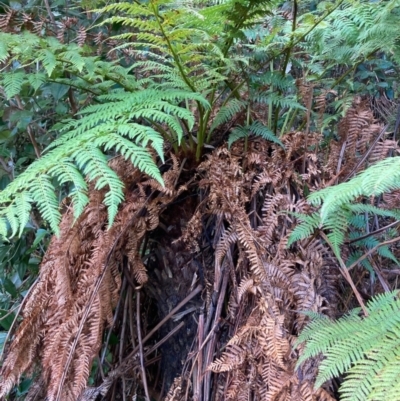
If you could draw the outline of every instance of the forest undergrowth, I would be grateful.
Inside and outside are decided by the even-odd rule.
[[[53,237],[42,264],[38,280],[24,301],[22,309],[23,320],[13,335],[1,372],[5,379],[0,385],[2,397],[10,391],[23,372],[31,372],[35,378],[26,399],[41,399],[46,393],[49,400],[95,400],[98,395],[124,393],[128,398],[144,394],[157,400],[167,391],[166,400],[224,400],[334,400],[336,388],[334,381],[317,391],[313,387],[317,368],[313,359],[297,370],[298,353],[292,345],[308,319],[302,311],[311,311],[337,318],[355,302],[332,250],[318,234],[288,247],[288,239],[296,224],[296,215],[309,213],[311,207],[305,200],[305,192],[321,189],[362,168],[362,163],[382,159],[398,145],[380,134],[382,126],[377,123],[366,101],[356,100],[340,124],[341,141],[331,143],[328,160],[319,134],[292,131],[281,138],[286,150],[261,139],[251,139],[244,149],[244,141],[236,142],[229,150],[224,144],[210,152],[197,168],[171,154],[161,166],[165,187],[146,177],[129,163],[118,157],[109,163],[124,183],[125,197],[111,229],[107,229],[107,212],[102,200],[106,192],[90,186],[90,203],[71,229],[73,210],[66,204],[59,237]],[[359,276],[357,287],[368,293],[372,284],[368,277],[353,268],[349,280]],[[382,269],[373,291],[393,284]],[[105,359],[108,347],[117,347],[116,360]],[[398,201],[394,194],[383,199],[392,208]],[[378,139],[374,148],[365,159],[366,144]],[[171,355],[160,353],[163,345],[174,348]],[[161,325],[169,325],[163,336],[155,333]],[[174,367],[174,375],[162,376],[161,365],[166,371]],[[90,375],[93,386],[86,387]],[[111,344],[115,335],[120,342]],[[172,360],[179,357],[179,363],[174,365]]]
[[[104,5],[101,1],[85,1],[73,6],[10,2],[0,6],[0,145],[0,257],[0,399],[62,401],[130,400],[203,401],[231,400],[244,401],[397,401],[397,357],[400,353],[400,306],[397,296],[399,268],[400,175],[398,165],[400,112],[395,96],[399,58],[398,2],[343,1],[314,3],[238,0],[217,2],[154,0]]]

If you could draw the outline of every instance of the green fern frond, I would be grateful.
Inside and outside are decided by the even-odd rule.
[[[295,242],[309,237],[320,225],[321,221],[320,214],[316,212],[310,215],[301,214],[299,213],[295,213],[291,212],[291,214],[298,218],[302,222],[297,225],[290,235],[289,237],[287,246],[289,247]]]
[[[333,215],[342,205],[349,204],[359,196],[378,196],[385,192],[400,188],[400,157],[391,157],[383,160],[370,167],[348,182],[337,185],[333,187],[329,187],[311,194],[308,199],[312,203],[317,205],[323,203],[321,210],[322,223],[331,215]]]
[[[30,218],[30,214],[32,199],[29,193],[21,192],[15,198],[15,211],[19,221],[18,223],[19,227],[19,231],[18,235],[21,236],[24,229],[28,222]],[[13,232],[12,236],[15,234]]]
[[[217,114],[214,119],[210,129],[211,132],[221,125],[229,121],[238,113],[244,110],[246,106],[247,102],[233,98],[226,104],[220,108]]]
[[[234,128],[229,136],[228,141],[229,148],[233,143],[239,139],[243,138],[247,138],[248,136],[252,134],[256,136],[259,136],[265,139],[278,144],[284,148],[283,144],[274,134],[274,133],[265,126],[259,121],[255,121],[250,125],[242,126],[238,126]]]
[[[8,233],[9,235],[9,230],[6,217],[0,217],[0,238],[4,240],[5,241],[7,241]]]
[[[354,214],[350,216],[349,221],[349,225],[350,225],[355,228],[360,230],[365,228],[366,226],[366,218],[365,214]],[[351,237],[351,239],[354,239],[356,237]],[[352,235],[351,232],[350,235]]]
[[[9,56],[8,48],[6,44],[6,43],[0,41],[0,61],[2,62],[6,61]]]
[[[264,73],[257,75],[252,78],[255,85],[270,85],[283,91],[288,89],[294,87],[294,81],[292,77],[288,76],[284,76],[278,71],[268,71]]]
[[[33,74],[29,74],[27,77],[28,81],[35,91],[39,89],[44,83],[46,80],[46,75],[42,73],[37,73]]]
[[[228,138],[228,147],[231,147],[234,142],[238,140],[243,138],[247,138],[249,135],[249,131],[248,127],[247,127],[238,126],[233,129]]]
[[[49,222],[51,228],[57,235],[59,232],[59,224],[61,220],[61,214],[59,210],[59,205],[58,200],[55,194],[55,189],[50,180],[50,176],[43,174],[35,178],[34,184],[30,190],[30,194],[33,200],[37,205],[40,212],[44,219]],[[22,225],[20,220],[17,224]]]
[[[388,246],[381,246],[377,249],[377,253],[381,256],[383,257],[391,260],[398,265],[400,264],[400,262],[390,250]]]
[[[336,256],[340,257],[340,248],[344,241],[348,226],[348,221],[351,213],[348,209],[340,208],[333,217],[332,215],[324,221],[324,227],[329,231],[327,236],[332,246],[334,252]]]
[[[19,230],[20,225],[19,222],[19,217],[15,205],[10,205],[7,209],[5,213],[4,213],[8,223],[10,225],[11,231],[11,237],[13,237]],[[22,223],[21,226],[22,228]]]
[[[307,359],[321,353],[326,357],[320,364],[316,387],[320,387],[325,381],[346,373],[346,377],[340,389],[341,400],[348,401],[357,401],[372,400],[376,401],[399,400],[400,398],[398,377],[400,369],[398,361],[400,356],[400,302],[397,298],[398,292],[386,293],[373,298],[367,305],[368,317],[359,317],[359,308],[335,322],[328,319],[315,317],[303,331],[298,338],[297,344],[305,343],[304,351],[298,362],[298,367]]]
[[[203,96],[195,92],[177,90],[163,91],[151,89],[131,93],[119,90],[98,97],[99,103],[87,107],[80,112],[80,118],[67,121],[62,125],[62,134],[57,140],[53,141],[40,158],[33,163],[0,193],[0,218],[5,217],[9,224],[13,235],[21,231],[26,224],[32,203],[38,204],[39,210],[55,232],[60,219],[58,204],[51,179],[56,178],[60,185],[72,185],[70,194],[74,210],[75,219],[80,215],[88,201],[86,184],[82,174],[90,181],[95,181],[96,188],[107,188],[103,203],[108,207],[109,224],[112,224],[123,196],[123,186],[116,174],[108,166],[105,152],[113,151],[118,153],[142,171],[162,183],[162,177],[149,148],[153,148],[162,161],[164,137],[154,128],[158,125],[163,127],[163,133],[168,133],[179,142],[183,135],[181,120],[186,121],[186,125],[190,130],[194,125],[194,115],[186,108],[177,104],[196,101],[206,109],[210,106]]]
[[[88,189],[87,185],[81,174],[74,164],[72,163],[71,159],[66,158],[65,160],[62,160],[54,166],[48,171],[49,175],[56,177],[60,185],[71,183],[73,184],[70,194],[72,201],[74,212],[75,218],[79,217],[83,211],[89,200],[87,193]]]
[[[383,209],[370,204],[357,203],[355,204],[350,204],[346,206],[348,209],[355,213],[369,213],[380,216],[385,217],[392,217],[396,219],[400,220],[400,210],[392,209],[391,210],[387,209]]]
[[[104,146],[105,151],[113,148],[123,156],[126,160],[130,160],[134,166],[146,174],[156,179],[158,182],[163,183],[161,174],[151,155],[147,149],[136,145],[125,138],[113,133],[110,133],[95,140],[94,143],[97,146]],[[163,154],[161,158],[163,161]]]
[[[45,49],[40,54],[38,58],[43,64],[46,70],[48,76],[52,76],[51,75],[55,68],[57,64],[56,56],[55,55],[52,51]]]
[[[3,80],[4,86],[4,90],[8,99],[12,98],[12,97],[20,92],[25,76],[26,75],[22,72],[10,72],[12,73],[4,74]]]
[[[79,168],[83,170],[84,174],[87,175],[90,181],[95,181],[95,188],[100,189],[108,187],[109,189],[105,196],[104,203],[108,208],[108,213],[109,225],[111,225],[118,210],[118,207],[124,197],[123,190],[123,184],[115,172],[108,167],[107,159],[103,153],[97,148],[91,145],[85,149],[76,151],[72,156],[76,161]]]
[[[281,108],[286,108],[296,110],[306,110],[306,108],[297,101],[294,96],[284,96],[277,93],[271,93],[267,95],[263,95],[265,94],[255,96],[254,101],[271,106],[277,106]]]
[[[271,130],[259,121],[255,121],[249,126],[249,131],[256,136],[262,137],[262,138],[275,143],[279,145],[283,148],[285,148],[283,144],[275,135]]]
[[[68,46],[68,50],[64,52],[61,52],[58,57],[64,61],[66,61],[74,65],[76,69],[81,73],[83,69],[86,64],[86,62],[85,58],[80,55],[79,50],[80,49],[78,45],[72,44]]]

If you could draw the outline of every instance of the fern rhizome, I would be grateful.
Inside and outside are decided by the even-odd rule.
[[[366,92],[358,97],[353,89],[367,78],[356,78],[357,67],[368,64],[378,49],[399,62],[394,15],[399,11],[393,0],[381,5],[343,0],[320,6],[315,12],[305,12],[296,0],[289,9],[275,0],[229,0],[220,2],[152,0],[128,3],[113,3],[86,13],[95,16],[89,27],[80,21],[73,32],[73,16],[59,20],[49,7],[47,18],[6,8],[0,19],[0,79],[3,119],[14,133],[23,131],[31,142],[37,159],[23,169],[13,164],[14,151],[0,151],[0,163],[11,178],[0,194],[0,235],[11,241],[36,219],[55,233],[41,262],[37,280],[22,299],[6,342],[0,372],[0,398],[58,401],[113,399],[320,401],[336,401],[338,386],[333,379],[348,374],[340,391],[345,400],[397,400],[398,301],[388,278],[395,271],[381,267],[399,263],[396,232],[400,216],[396,127],[392,130],[392,108],[380,113],[377,105],[387,104]],[[50,102],[48,116],[41,120],[42,99]],[[388,292],[367,303],[366,294],[382,291]],[[26,124],[11,114],[16,111],[28,115]],[[357,304],[362,307],[334,321]]]

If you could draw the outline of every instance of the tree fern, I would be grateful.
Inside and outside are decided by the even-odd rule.
[[[0,215],[14,234],[21,231],[32,203],[37,203],[40,211],[56,233],[60,215],[54,189],[55,183],[68,186],[76,218],[88,202],[87,187],[82,175],[95,182],[96,187],[108,189],[104,201],[108,208],[110,225],[123,197],[122,184],[107,164],[107,154],[117,152],[147,174],[162,183],[162,179],[154,158],[154,152],[163,161],[163,141],[168,138],[175,147],[196,124],[192,110],[195,103],[198,117],[197,159],[199,158],[211,117],[211,106],[205,98],[208,94],[214,102],[216,91],[225,87],[228,74],[238,68],[236,63],[244,61],[240,56],[228,57],[229,50],[243,30],[252,26],[259,16],[268,14],[273,1],[228,1],[223,4],[200,6],[179,3],[169,0],[158,0],[145,3],[117,3],[105,6],[100,12],[114,15],[103,20],[102,24],[118,24],[128,28],[113,39],[130,41],[117,47],[114,51],[124,50],[127,45],[134,54],[141,54],[141,59],[128,68],[85,54],[85,50],[73,43],[64,44],[51,37],[43,39],[27,32],[18,35],[0,33],[0,56],[7,59],[8,69],[1,77],[8,98],[20,93],[24,84],[29,84],[39,94],[48,81],[76,88],[95,97],[96,102],[75,113],[75,118],[57,123],[52,131],[59,137],[50,144],[40,157],[0,193]],[[254,123],[248,128],[250,133],[262,136],[279,144],[278,139],[260,123]],[[12,70],[12,64],[36,67],[35,76]],[[17,211],[17,205],[25,210],[21,215]],[[219,120],[226,121],[231,111]],[[139,72],[137,80],[131,72]],[[229,24],[220,23],[224,17]],[[239,102],[232,99],[238,108]]]
[[[311,316],[312,320],[299,336],[297,344],[305,343],[304,351],[298,362],[298,367],[307,359],[322,353],[325,358],[320,364],[316,387],[320,387],[325,381],[346,373],[346,377],[340,389],[342,401],[359,401],[372,400],[377,401],[400,400],[400,385],[398,379],[400,368],[398,361],[400,354],[400,302],[397,297],[398,291],[377,296],[367,304],[368,317],[359,317],[358,310],[354,310],[348,315],[343,317],[337,321],[332,321],[324,317]]]
[[[213,107],[216,100],[216,91],[224,89],[231,73],[237,71],[239,63],[246,62],[244,58],[230,52],[236,40],[243,36],[243,30],[259,22],[258,17],[270,14],[270,7],[276,3],[270,0],[260,1],[227,1],[216,5],[199,3],[199,5],[177,2],[170,0],[157,0],[147,3],[119,3],[106,6],[99,11],[106,13],[111,13],[115,15],[106,19],[102,24],[117,23],[129,27],[128,31],[114,37],[118,40],[130,40],[126,45],[136,54],[140,54],[145,60],[136,63],[136,67],[143,67],[154,77],[154,82],[146,81],[155,89],[183,89],[209,96]],[[222,106],[216,120],[210,124],[211,110],[205,110],[202,104],[197,101],[199,120],[198,124],[196,157],[199,159],[205,139],[210,137],[213,130],[243,108],[236,92],[235,99]],[[221,20],[227,21],[221,25]],[[211,132],[207,132],[211,125]]]

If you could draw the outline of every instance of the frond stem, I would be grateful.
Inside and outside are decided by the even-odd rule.
[[[342,274],[351,287],[358,301],[360,306],[362,309],[365,316],[367,317],[369,314],[364,302],[351,277],[349,271],[350,268],[347,267],[339,254],[335,251],[334,247],[326,235],[321,231],[319,232],[321,236],[331,248],[339,263],[339,269]],[[400,238],[399,236],[396,240],[398,241]],[[367,254],[365,257],[369,256]],[[356,264],[359,262],[357,260]],[[353,267],[354,263],[353,265],[350,267]]]

